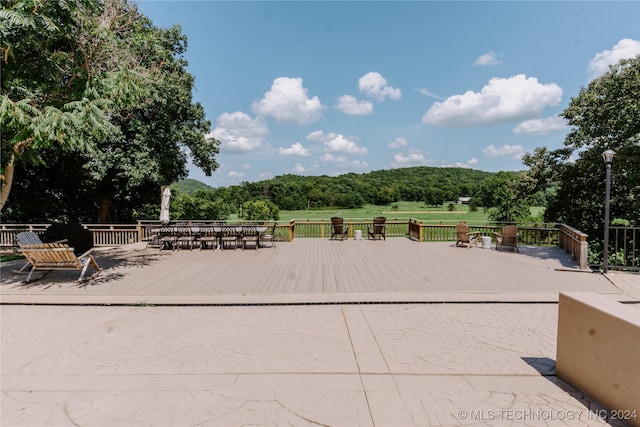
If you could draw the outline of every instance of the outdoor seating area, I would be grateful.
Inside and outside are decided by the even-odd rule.
[[[266,225],[248,224],[230,224],[214,223],[193,225],[187,224],[164,224],[151,229],[150,245],[162,250],[197,249],[231,249],[244,248],[251,246],[256,250],[263,246],[263,241],[270,241],[272,248],[274,239],[273,228],[271,234],[266,233],[270,229]]]

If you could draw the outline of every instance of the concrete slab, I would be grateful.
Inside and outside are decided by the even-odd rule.
[[[384,305],[251,306],[187,307],[75,306],[2,306],[0,312],[2,340],[0,416],[3,426],[85,425],[89,426],[248,425],[416,426],[429,425],[605,425],[598,404],[553,376],[556,309],[555,304],[392,304]]]

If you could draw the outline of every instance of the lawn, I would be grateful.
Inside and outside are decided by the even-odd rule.
[[[333,216],[340,216],[347,220],[352,219],[356,220],[369,219],[379,216],[384,216],[390,220],[397,219],[404,220],[413,218],[424,221],[448,221],[457,222],[461,221],[476,222],[487,222],[487,214],[480,208],[475,212],[471,212],[468,205],[455,205],[455,211],[448,211],[446,204],[438,207],[428,206],[421,202],[410,202],[402,201],[383,206],[369,205],[356,209],[317,209],[290,211],[280,210],[280,221],[289,221],[293,219],[298,221],[307,220],[328,220]]]

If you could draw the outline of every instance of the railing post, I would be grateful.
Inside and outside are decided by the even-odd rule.
[[[421,242],[423,241],[423,234],[422,221],[419,221],[418,224],[418,231],[419,229],[418,236],[419,237],[418,241]]]
[[[588,268],[588,244],[586,239],[586,235],[582,234],[580,237],[580,255],[579,262],[581,271],[582,270],[587,270]]]
[[[144,238],[143,228],[140,220],[138,220],[137,223],[137,230],[138,242],[142,242]]]
[[[295,220],[290,220],[289,227],[289,242],[292,242],[294,237],[294,232]]]

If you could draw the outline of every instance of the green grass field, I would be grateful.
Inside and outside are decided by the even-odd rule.
[[[346,220],[351,219],[359,220],[364,219],[371,219],[378,216],[386,216],[389,220],[398,219],[406,219],[413,218],[425,221],[455,221],[482,222],[487,221],[487,214],[480,208],[475,212],[469,211],[468,205],[455,205],[456,211],[447,211],[447,204],[437,207],[427,206],[421,202],[396,202],[385,206],[367,205],[358,209],[337,209],[285,211],[280,211],[280,221],[301,220],[327,220],[334,216],[339,216],[345,218]]]

